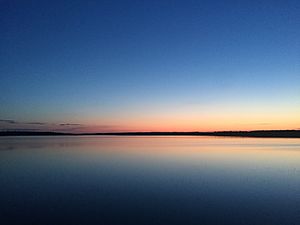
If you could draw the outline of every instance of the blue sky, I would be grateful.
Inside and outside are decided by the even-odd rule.
[[[1,50],[0,55],[0,81],[1,97],[0,119],[17,121],[21,123],[38,122],[55,124],[70,123],[83,124],[86,130],[95,125],[101,130],[107,126],[111,130],[146,130],[233,129],[296,128],[300,127],[300,120],[297,116],[300,112],[300,1],[2,1],[0,5]],[[201,125],[208,120],[219,121],[220,126]],[[8,123],[0,122],[2,129],[10,127]],[[257,124],[270,124],[266,127],[261,127]],[[19,123],[17,128],[25,126]]]

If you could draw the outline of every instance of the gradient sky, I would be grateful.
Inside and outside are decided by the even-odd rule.
[[[300,1],[210,1],[155,1],[111,1],[53,1],[27,1],[1,0],[0,5],[0,129],[30,129],[80,132],[85,131],[189,131],[275,129],[300,129]]]

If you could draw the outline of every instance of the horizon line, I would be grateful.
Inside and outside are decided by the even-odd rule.
[[[141,131],[135,132],[104,132],[82,133],[69,133],[65,132],[45,131],[17,131],[19,130],[11,131],[13,130],[7,131],[0,131],[0,136],[41,136],[70,135],[74,136],[87,135],[105,135],[128,136],[230,136],[235,137],[233,136],[240,137],[275,137],[296,138],[294,137],[300,138],[300,129],[295,129],[293,130],[259,130],[241,131],[243,130],[237,131],[213,131],[209,132],[195,131],[149,131],[139,132]]]

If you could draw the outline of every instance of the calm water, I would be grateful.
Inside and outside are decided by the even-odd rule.
[[[295,225],[300,224],[300,139],[279,139],[200,137],[110,137],[85,136],[81,137],[0,137],[0,224],[31,224],[48,225],[66,224],[141,225],[204,224]]]

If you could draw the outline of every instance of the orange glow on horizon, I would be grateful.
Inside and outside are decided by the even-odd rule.
[[[96,121],[92,123],[87,123],[86,127],[80,131],[89,132],[135,132],[145,132],[149,131],[164,132],[178,131],[179,132],[198,131],[203,132],[208,131],[236,131],[241,130],[245,131],[256,130],[288,130],[299,129],[300,125],[300,119],[295,117],[283,118],[274,117],[270,116],[269,118],[263,119],[258,119],[254,117],[242,118],[243,117],[237,118],[208,118],[196,119],[198,118],[184,117],[188,119],[177,118],[148,118],[136,120],[130,119],[126,121],[110,121],[109,125],[103,126],[101,122]],[[267,121],[265,122],[259,122],[261,121]]]

